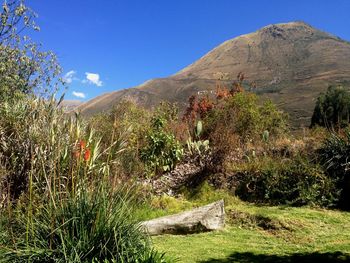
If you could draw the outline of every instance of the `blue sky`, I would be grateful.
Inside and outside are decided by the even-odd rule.
[[[27,4],[39,14],[37,22],[42,29],[32,37],[42,43],[45,49],[53,50],[57,55],[69,82],[66,99],[74,99],[87,100],[103,93],[138,85],[151,78],[164,77],[173,74],[196,60],[216,46],[226,40],[243,34],[252,32],[268,24],[302,20],[318,28],[350,41],[350,0],[255,0],[245,1],[223,0],[81,0],[28,0]]]

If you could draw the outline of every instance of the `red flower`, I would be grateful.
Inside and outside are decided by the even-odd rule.
[[[80,140],[79,144],[78,144],[80,148],[80,151],[83,151],[84,150],[86,146],[86,142],[84,140]]]
[[[89,161],[91,156],[91,152],[90,149],[86,148],[84,154],[84,159],[85,161]]]
[[[83,155],[84,160],[89,160],[91,155],[90,150],[86,148],[86,142],[84,140],[80,140],[76,145],[74,148],[73,155],[76,159],[80,159],[81,155]]]

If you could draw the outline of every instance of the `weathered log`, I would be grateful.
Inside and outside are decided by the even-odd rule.
[[[192,210],[177,214],[163,217],[143,222],[142,225],[145,231],[151,235],[172,234],[186,234],[210,231],[222,229],[224,227],[225,221],[224,200],[221,200],[214,203],[209,204]]]

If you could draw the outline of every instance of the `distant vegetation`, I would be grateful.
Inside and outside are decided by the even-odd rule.
[[[311,129],[298,136],[289,131],[288,116],[269,101],[260,102],[255,94],[243,90],[244,73],[239,73],[236,80],[228,86],[218,80],[215,93],[189,97],[187,110],[182,115],[176,105],[164,102],[152,110],[147,110],[129,101],[121,101],[109,112],[99,114],[89,119],[83,119],[78,113],[69,115],[60,107],[63,97],[57,100],[54,95],[55,86],[59,80],[59,66],[51,52],[39,52],[35,43],[28,42],[20,33],[22,27],[36,29],[33,14],[21,1],[14,0],[3,4],[0,46],[3,53],[0,67],[0,262],[63,262],[82,263],[147,262],[151,263],[174,262],[173,258],[154,249],[150,238],[141,228],[139,222],[148,218],[179,211],[222,198],[230,204],[240,199],[256,204],[302,206],[349,209],[349,165],[350,133],[345,129],[349,121],[349,94],[340,88],[332,88],[318,99]],[[284,223],[264,217],[253,217],[248,212],[244,222],[260,228],[265,223],[277,222],[284,229]],[[167,184],[167,178],[172,178],[172,184]],[[329,130],[316,125],[335,128]]]
[[[330,86],[326,93],[322,93],[317,99],[316,104],[312,118],[311,122],[311,126],[319,125],[331,129],[335,129],[339,130],[348,126],[350,122],[350,94],[348,90],[341,86]]]

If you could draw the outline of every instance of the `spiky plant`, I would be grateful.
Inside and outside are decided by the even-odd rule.
[[[100,140],[79,116],[67,116],[54,98],[48,101],[36,98],[25,98],[15,104],[0,104],[0,162],[6,173],[2,185],[3,193],[8,193],[0,218],[0,262],[70,262],[74,263],[91,262],[164,262],[164,256],[152,251],[148,238],[142,231],[132,215],[132,199],[128,191],[115,188],[111,181],[111,165],[118,160],[118,153],[122,151],[126,144],[122,137],[113,135],[110,144],[101,149]]]
[[[106,187],[93,191],[82,190],[72,198],[68,198],[65,202],[56,206],[52,203],[43,206],[37,210],[33,220],[33,224],[30,230],[29,238],[26,242],[24,226],[27,218],[19,215],[16,230],[19,234],[15,241],[15,245],[0,248],[0,260],[7,262],[90,262],[94,261],[123,262],[162,262],[156,260],[159,255],[152,252],[150,241],[140,228],[139,224],[133,219],[131,211],[132,203],[132,197],[129,191],[122,189],[112,191]]]

